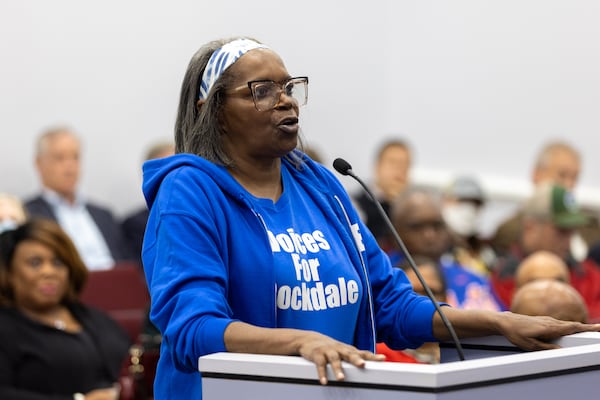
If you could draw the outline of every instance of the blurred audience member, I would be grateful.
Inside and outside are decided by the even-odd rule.
[[[122,229],[126,238],[128,243],[131,244],[131,252],[136,258],[138,263],[141,265],[141,250],[149,212],[146,206],[142,205],[139,209],[124,217],[122,224]],[[167,157],[174,154],[175,150],[173,141],[167,141],[165,142],[159,142],[152,145],[145,154],[144,161]]]
[[[442,213],[445,222],[452,236],[454,256],[458,263],[476,273],[487,276],[495,260],[494,250],[480,238],[479,232],[481,213],[486,201],[484,192],[480,184],[475,178],[468,176],[460,176],[455,179],[443,191]]]
[[[0,399],[119,399],[118,378],[129,347],[128,335],[108,316],[79,302],[78,297],[85,283],[88,272],[74,245],[66,233],[53,221],[42,219],[33,219],[14,229],[0,234],[0,332]]]
[[[589,312],[590,320],[594,321],[600,318],[600,267],[589,258],[579,262],[570,254],[570,240],[576,229],[587,222],[586,216],[579,210],[572,194],[564,188],[550,183],[544,183],[537,186],[533,194],[526,202],[523,208],[522,229],[520,240],[512,245],[508,252],[500,254],[492,275],[492,282],[496,292],[509,308],[515,286],[515,274],[518,267],[525,257],[535,252],[542,250],[552,252],[562,259],[568,265],[571,284],[585,300]]]
[[[405,188],[409,181],[409,175],[412,159],[410,145],[402,139],[391,139],[381,145],[376,155],[374,171],[374,180],[371,189],[389,217],[392,202]],[[377,207],[363,190],[353,197],[365,223],[383,249],[388,250],[393,246],[388,228]]]
[[[23,205],[20,199],[13,195],[5,193],[0,193],[0,233],[9,230],[14,229],[19,225],[25,222],[27,214]]]
[[[533,316],[549,316],[561,320],[582,322],[587,324],[587,311],[585,303],[582,297],[573,287],[566,283],[550,279],[539,279],[525,284],[516,291],[511,304],[511,312]]]
[[[532,281],[542,279],[549,279],[569,283],[570,279],[568,267],[564,260],[552,252],[541,250],[535,252],[524,258],[517,268],[515,275],[515,287],[518,288]]]
[[[429,342],[416,349],[392,350],[384,343],[378,343],[376,349],[377,353],[386,355],[386,361],[400,362],[436,364],[440,363],[440,350],[438,342]],[[430,289],[435,299],[440,302],[446,302],[446,291],[445,280],[435,262],[431,258],[417,256],[413,260],[426,284]],[[415,292],[425,296],[427,296],[426,290],[417,276],[415,272],[406,260],[401,266],[411,283]]]
[[[544,183],[551,182],[563,187],[570,191],[574,190],[578,181],[581,170],[581,156],[578,150],[566,142],[562,141],[554,141],[548,143],[542,148],[535,161],[531,179],[534,186]],[[588,218],[586,223],[578,227],[576,234],[571,236],[570,250],[573,257],[580,261],[587,255],[589,245],[600,239],[600,225],[597,214],[597,210],[583,210]],[[491,240],[492,245],[496,252],[506,252],[513,243],[519,239],[521,233],[523,212],[519,209],[517,213],[499,225]]]
[[[428,257],[436,261],[445,279],[447,300],[449,304],[457,308],[474,309],[503,310],[502,306],[496,297],[487,278],[472,272],[456,261],[453,255],[453,248],[450,234],[442,216],[440,194],[430,190],[413,187],[402,192],[394,203],[392,211],[392,219],[394,226],[402,239],[408,251],[413,257],[422,256]],[[399,265],[404,262],[404,258],[399,249],[395,249],[389,253],[393,265]]]
[[[81,165],[80,161],[81,153],[79,138],[69,128],[59,127],[44,132],[37,141],[35,162],[42,186],[42,190],[40,194],[26,201],[25,206],[30,216],[42,217],[57,221],[73,241],[86,266],[91,270],[110,269],[116,262],[129,260],[133,258],[120,226],[108,209],[88,201],[78,190]]]

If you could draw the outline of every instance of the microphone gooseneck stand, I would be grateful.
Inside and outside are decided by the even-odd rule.
[[[333,166],[337,172],[345,176],[349,176],[356,180],[365,191],[376,206],[383,219],[384,219],[388,228],[393,235],[396,243],[399,247],[406,258],[411,268],[424,288],[427,295],[434,305],[443,322],[451,336],[457,351],[459,359],[462,361],[465,359],[462,346],[452,325],[445,315],[442,311],[431,290],[422,276],[412,257],[406,247],[380,203],[376,199],[372,192],[362,180],[353,172],[350,164],[342,158],[338,158],[333,161]]]

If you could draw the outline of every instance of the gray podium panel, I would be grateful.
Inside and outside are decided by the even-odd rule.
[[[501,337],[491,337],[461,341],[465,351],[465,361],[445,361],[446,356],[451,359],[455,349],[443,348],[443,363],[436,365],[428,365],[385,362],[367,362],[366,368],[360,369],[345,363],[346,380],[342,383],[331,379],[327,386],[320,385],[317,380],[316,369],[313,364],[299,357],[228,353],[214,354],[199,358],[199,369],[203,377],[203,399],[259,399],[263,400],[298,399],[322,400],[397,399],[431,400],[506,399],[510,395],[510,400],[540,398],[547,400],[593,398],[600,396],[600,333],[587,333],[568,336],[560,340],[561,349],[533,352],[521,352]]]

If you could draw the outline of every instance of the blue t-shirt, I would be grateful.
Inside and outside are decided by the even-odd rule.
[[[266,226],[274,259],[277,294],[277,325],[281,328],[292,328],[318,331],[345,343],[353,343],[360,303],[362,295],[359,276],[352,265],[349,257],[338,236],[330,228],[326,217],[311,199],[293,179],[289,179],[288,172],[284,169],[282,175],[284,190],[279,200],[275,204],[269,199],[252,198],[256,210],[261,216]]]
[[[477,274],[457,263],[450,255],[441,257],[440,266],[443,272],[447,287],[447,303],[454,307],[464,309],[482,309],[496,311],[504,311],[505,309],[497,297],[488,278]]]
[[[505,309],[495,293],[488,279],[477,274],[457,263],[452,256],[445,254],[438,261],[437,266],[443,274],[446,287],[446,303],[455,308],[468,309],[483,309],[497,311],[504,311]],[[393,250],[388,253],[392,265],[396,267],[406,260],[404,256],[399,250]]]

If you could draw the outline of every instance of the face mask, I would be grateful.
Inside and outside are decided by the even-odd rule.
[[[442,212],[445,222],[452,231],[462,236],[469,236],[477,233],[479,212],[478,208],[473,203],[467,202],[459,202],[454,204],[449,204],[443,207]]]
[[[7,231],[16,229],[18,227],[18,223],[15,221],[11,219],[0,220],[0,233]]]

